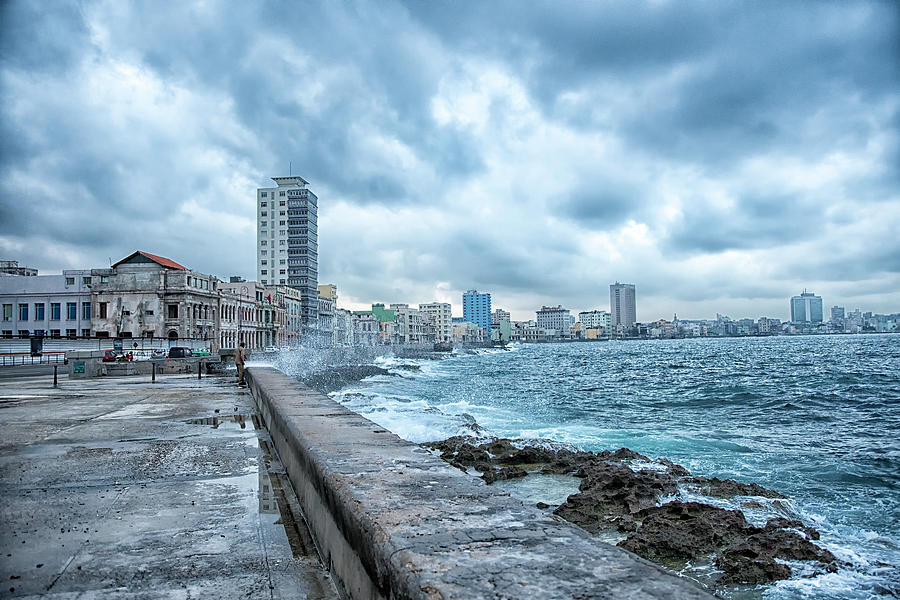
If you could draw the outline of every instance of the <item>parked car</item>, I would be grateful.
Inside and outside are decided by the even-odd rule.
[[[151,354],[151,359],[162,359],[167,358],[168,353],[163,349],[154,349]]]
[[[107,350],[102,358],[102,362],[117,362],[117,355],[115,351],[111,350]]]
[[[192,352],[190,348],[184,347],[170,347],[168,354],[168,358],[186,358],[192,356]]]
[[[207,357],[211,356],[211,354],[209,350],[205,349],[194,349],[192,352],[192,356],[199,357]]]
[[[272,346],[268,346],[267,348],[266,346],[264,352],[277,352],[279,351],[278,347]]]

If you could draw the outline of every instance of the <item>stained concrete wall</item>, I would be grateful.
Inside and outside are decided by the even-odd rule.
[[[656,566],[625,551],[593,539],[587,532],[554,516],[529,507],[450,466],[421,447],[408,442],[272,368],[248,368],[247,381],[298,497],[325,563],[351,599],[515,599],[612,598],[707,599],[712,597],[690,582],[667,573]]]

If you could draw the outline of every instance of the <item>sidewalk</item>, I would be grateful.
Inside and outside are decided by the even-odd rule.
[[[60,388],[52,389],[52,376],[0,380],[0,522],[0,597],[95,598],[336,598],[331,584],[315,555],[303,524],[296,528],[290,512],[278,510],[292,501],[282,491],[281,465],[271,457],[267,433],[259,429],[251,396],[227,377],[161,376],[154,385],[148,377],[108,378],[71,381],[60,375]]]

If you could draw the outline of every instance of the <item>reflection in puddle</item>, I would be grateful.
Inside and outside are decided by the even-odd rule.
[[[545,474],[530,474],[525,478],[496,481],[490,486],[502,489],[527,504],[534,505],[540,502],[544,503],[554,508],[558,505],[564,503],[569,495],[577,493],[581,480],[575,477],[567,475]]]
[[[254,429],[261,429],[257,415],[228,415],[226,416],[218,416],[188,420],[187,424],[206,425],[212,426],[213,429],[217,429],[221,426],[235,428],[246,429],[247,423],[250,422]]]

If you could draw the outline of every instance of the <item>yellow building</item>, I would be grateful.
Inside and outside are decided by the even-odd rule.
[[[334,284],[325,284],[317,286],[319,299],[320,298],[331,300],[336,306],[337,298],[337,286]]]

